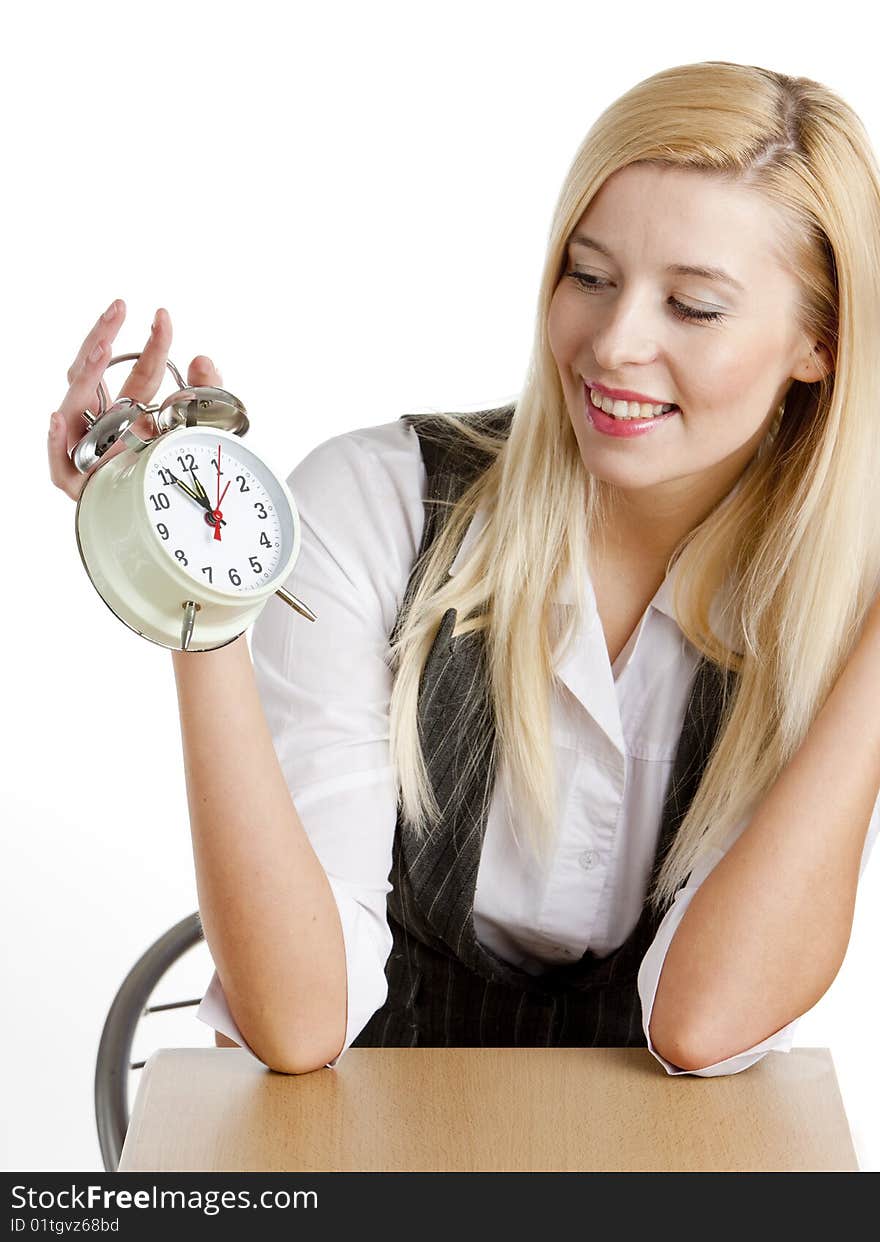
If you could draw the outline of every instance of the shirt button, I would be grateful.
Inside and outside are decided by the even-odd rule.
[[[581,867],[585,870],[590,870],[595,864],[597,860],[597,855],[594,850],[586,849],[579,855],[578,860]]]

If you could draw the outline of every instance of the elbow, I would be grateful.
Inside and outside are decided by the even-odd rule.
[[[686,1042],[674,1040],[663,1044],[663,1047],[654,1046],[663,1058],[677,1069],[683,1069],[687,1072],[693,1073],[699,1069],[708,1069],[715,1064],[722,1058],[710,1056]]]
[[[745,1038],[731,1039],[682,1038],[679,1034],[660,1031],[659,1039],[655,1038],[654,1027],[652,1023],[651,1028],[651,1040],[656,1051],[667,1061],[680,1070],[687,1072],[694,1072],[708,1069],[752,1049],[751,1048],[759,1039],[752,1040],[752,1045]]]
[[[655,1048],[664,1059],[678,1069],[688,1072],[692,1072],[705,1069],[715,1063],[703,1054],[695,1055],[694,1047],[685,1041],[664,1039],[659,1045],[651,1036]]]
[[[288,1019],[280,1029],[277,1021],[273,1021],[272,1029],[267,1029],[265,1023],[259,1028],[244,1020],[244,1016],[232,1014],[251,1053],[271,1071],[288,1075],[309,1073],[322,1068],[339,1055],[344,1044],[345,1026],[337,1026],[330,1037],[326,1029],[313,1023],[299,1025]]]
[[[698,1042],[685,1037],[681,1030],[668,1030],[660,1023],[652,1019],[649,1027],[651,1043],[655,1051],[666,1061],[681,1070],[690,1072],[706,1068],[713,1063],[704,1056]]]
[[[288,1075],[294,1075],[307,1074],[327,1067],[327,1060],[321,1059],[317,1060],[307,1059],[300,1061],[279,1061],[274,1058],[269,1062],[264,1062],[272,1072]]]
[[[274,1072],[289,1075],[307,1074],[326,1067],[341,1052],[342,1040],[330,1042],[303,1044],[297,1046],[275,1045],[271,1047],[251,1045],[256,1056],[266,1067]]]
[[[652,1047],[666,1061],[678,1069],[687,1072],[705,1069],[716,1062],[705,1056],[711,1041],[704,1038],[705,1033],[689,1014],[685,1016],[683,1003],[675,1006],[668,1003],[665,995],[660,996],[659,990],[655,996],[649,1023],[649,1034]]]

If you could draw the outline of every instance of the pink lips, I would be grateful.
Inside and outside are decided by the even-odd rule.
[[[654,397],[628,390],[616,390],[608,387],[596,381],[585,381],[588,388],[594,388],[604,395],[613,400],[623,400],[636,403],[653,405],[662,404],[675,404]]]
[[[588,386],[584,383],[585,410],[588,421],[599,431],[610,436],[627,437],[648,433],[658,424],[664,422],[681,412],[678,408],[656,417],[645,419],[622,420],[606,414],[592,403]]]

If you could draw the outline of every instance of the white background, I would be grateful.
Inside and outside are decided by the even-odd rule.
[[[66,370],[95,319],[115,296],[129,306],[115,353],[142,349],[156,307],[167,307],[175,329],[171,357],[183,371],[199,352],[210,355],[251,414],[249,441],[284,477],[312,447],[333,435],[427,409],[472,409],[512,400],[524,380],[550,214],[570,161],[597,114],[634,83],[667,66],[709,59],[740,61],[819,79],[845,96],[880,144],[880,99],[872,48],[858,38],[855,4],[777,6],[519,4],[444,0],[444,4],[116,3],[18,5],[5,17],[0,59],[4,191],[2,333],[7,439],[2,487],[3,811],[3,1169],[22,1171],[100,1170],[92,1101],[94,1062],[104,1018],[125,973],[154,938],[197,908],[171,655],[129,632],[105,607],[84,573],[75,545],[72,502],[49,483],[44,449],[48,418],[67,388]],[[830,991],[800,1023],[798,1044],[831,1047],[861,1166],[880,1170],[876,971],[880,869],[873,859],[861,886],[848,958]],[[144,1035],[136,1055],[160,1046],[212,1043],[212,1032],[186,1011]],[[196,997],[211,975],[205,946],[182,964],[172,995]],[[119,391],[127,366],[111,369],[111,395]]]

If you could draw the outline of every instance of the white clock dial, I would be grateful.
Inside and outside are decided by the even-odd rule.
[[[228,593],[244,594],[266,586],[289,558],[293,535],[289,506],[270,472],[256,456],[230,438],[205,429],[192,429],[172,437],[154,452],[144,479],[144,497],[148,519],[157,540],[182,571],[201,584]]]

